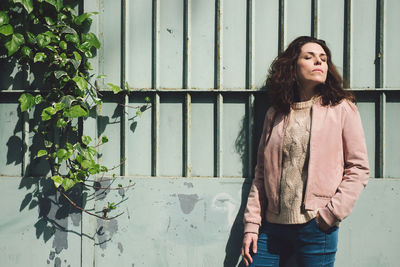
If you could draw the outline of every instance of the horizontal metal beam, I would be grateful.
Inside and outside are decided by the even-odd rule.
[[[149,88],[130,88],[130,93],[145,92],[158,92],[156,93],[163,92],[183,93],[194,92],[213,92],[217,93],[226,92],[253,93],[262,92],[266,92],[266,90],[257,88],[253,89],[249,88],[225,88],[221,89],[209,88],[190,89],[180,88],[161,88],[157,89]],[[349,88],[345,90],[356,91],[400,91],[400,87],[390,88],[372,88]],[[34,94],[42,92],[46,92],[46,90],[0,90],[0,94],[13,94],[32,93]],[[100,88],[99,92],[112,92],[109,88]]]

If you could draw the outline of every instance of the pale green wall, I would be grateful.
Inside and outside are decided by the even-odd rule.
[[[241,220],[255,162],[254,158],[264,114],[267,108],[265,92],[259,90],[265,79],[267,69],[278,52],[298,35],[314,35],[325,39],[333,54],[333,60],[356,94],[365,132],[372,178],[350,217],[341,224],[336,267],[399,266],[400,233],[396,223],[400,220],[397,204],[400,200],[400,181],[398,123],[400,96],[398,34],[400,5],[398,0],[342,0],[338,1],[290,0],[245,1],[241,0],[153,0],[85,0],[83,10],[101,12],[94,17],[93,30],[99,33],[103,47],[93,65],[98,73],[108,74],[105,82],[119,84],[124,80],[128,81],[132,91],[127,98],[103,91],[105,101],[99,117],[90,117],[84,121],[84,133],[92,136],[107,135],[111,141],[101,148],[101,162],[108,166],[118,165],[121,157],[127,157],[127,165],[114,171],[125,184],[131,179],[136,185],[125,192],[111,190],[105,200],[99,195],[85,206],[100,211],[106,201],[120,202],[117,210],[125,213],[117,219],[106,223],[79,213],[64,202],[59,206],[50,203],[55,197],[48,183],[44,183],[46,194],[34,195],[37,179],[28,177],[48,174],[47,163],[34,159],[38,141],[29,130],[29,120],[39,119],[40,107],[24,117],[17,109],[19,95],[32,78],[0,58],[0,148],[0,193],[1,197],[0,239],[5,241],[0,248],[0,266],[172,266],[235,266],[239,261],[242,227]],[[152,97],[152,106],[139,117],[135,117],[136,110],[118,107],[117,102],[135,106],[143,104],[145,95]],[[152,3],[159,12],[153,23]],[[222,3],[222,12],[216,12],[216,3]],[[383,17],[377,13],[377,5],[382,5]],[[377,58],[377,49],[383,51],[383,57]],[[120,16],[125,5],[126,17]],[[121,23],[126,23],[126,32],[122,30]],[[101,83],[99,89],[106,90]]]

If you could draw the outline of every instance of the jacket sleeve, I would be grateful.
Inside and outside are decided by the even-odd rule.
[[[319,210],[319,213],[324,220],[328,225],[333,226],[337,221],[341,221],[348,216],[351,212],[357,199],[369,180],[369,166],[364,134],[360,116],[357,107],[352,103],[348,101],[345,101],[344,106],[345,106],[344,117],[342,120],[342,139],[344,158],[344,170],[342,180],[338,187],[336,192],[327,205],[327,206]]]
[[[265,192],[264,173],[264,151],[266,140],[269,134],[271,125],[271,117],[274,112],[273,108],[269,108],[265,116],[262,135],[261,136],[258,148],[257,157],[257,162],[255,170],[255,174],[249,194],[246,208],[244,214],[244,234],[249,232],[258,234],[259,227],[261,226],[262,218],[264,215],[267,201]]]

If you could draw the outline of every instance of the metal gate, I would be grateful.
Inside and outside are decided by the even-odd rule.
[[[346,81],[346,86],[356,94],[366,136],[371,172],[371,181],[352,215],[342,225],[337,266],[396,266],[399,228],[394,225],[400,218],[395,212],[400,190],[399,139],[397,135],[400,104],[400,77],[397,66],[400,59],[398,30],[400,2],[395,0],[347,0],[335,1],[313,0],[152,0],[84,0],[84,11],[99,11],[92,24],[103,45],[93,65],[96,72],[108,75],[98,86],[105,99],[98,116],[86,118],[83,125],[85,134],[95,137],[108,136],[110,142],[100,149],[102,165],[113,166],[126,158],[125,164],[113,171],[123,182],[131,178],[137,185],[131,190],[109,192],[107,198],[98,197],[86,205],[100,210],[105,201],[122,201],[119,208],[126,213],[115,221],[103,222],[77,213],[60,219],[55,212],[49,215],[61,228],[50,227],[48,222],[36,221],[37,209],[26,205],[35,184],[30,178],[48,175],[46,164],[34,158],[37,149],[28,123],[38,118],[34,110],[27,117],[19,112],[17,99],[29,86],[32,77],[26,77],[25,71],[2,59],[2,77],[0,81],[0,145],[4,148],[0,156],[1,208],[6,214],[0,221],[0,235],[5,240],[0,249],[5,266],[20,266],[28,264],[35,266],[104,266],[116,263],[122,266],[235,266],[239,261],[243,211],[255,164],[254,158],[267,102],[263,85],[269,65],[279,52],[298,35],[311,35],[325,40],[333,53],[333,60]],[[129,84],[130,93],[114,95],[105,86],[109,82],[121,85]],[[146,95],[152,98],[151,108],[140,116],[130,107],[144,104]]]

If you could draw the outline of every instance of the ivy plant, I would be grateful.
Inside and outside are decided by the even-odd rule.
[[[42,137],[43,142],[37,153],[36,158],[45,158],[50,167],[52,181],[57,190],[76,207],[92,215],[105,219],[110,219],[106,213],[116,208],[114,203],[109,203],[103,210],[103,216],[96,215],[77,206],[68,196],[68,191],[77,186],[89,186],[89,177],[108,172],[108,168],[98,163],[97,156],[97,148],[108,141],[107,136],[102,136],[95,145],[90,136],[82,135],[77,122],[89,116],[90,110],[97,105],[102,105],[101,94],[91,82],[94,77],[90,61],[96,54],[101,45],[96,35],[89,31],[94,13],[77,14],[76,9],[60,0],[2,0],[0,6],[0,47],[7,57],[16,59],[19,65],[27,65],[29,72],[39,68],[44,72],[42,84],[44,89],[34,93],[22,93],[19,99],[21,112],[27,112],[38,104],[42,108],[40,119],[36,124],[33,131]],[[114,93],[125,92],[120,87],[113,84],[108,84]],[[147,96],[146,101],[151,102]]]

